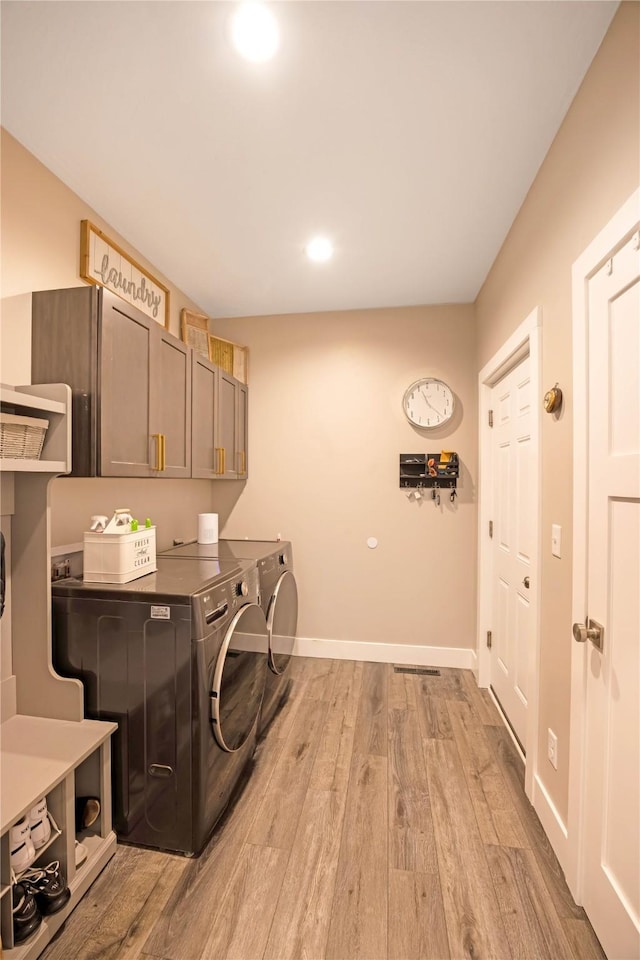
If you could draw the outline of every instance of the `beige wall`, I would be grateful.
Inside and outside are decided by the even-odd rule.
[[[81,219],[90,219],[164,282],[171,291],[171,332],[179,336],[179,315],[182,307],[199,308],[121,237],[105,221],[6,132],[2,130],[2,164],[1,177],[2,199],[1,222],[2,258],[1,271],[2,287],[0,339],[0,380],[10,384],[29,383],[31,356],[31,291],[83,285],[79,272]],[[194,536],[197,529],[197,513],[213,509],[213,486],[209,481],[121,480],[60,479],[55,481],[52,499],[52,544],[64,544],[81,540],[89,516],[94,512],[108,513],[119,505],[130,506],[153,517],[159,528],[158,533],[160,546],[170,545],[173,536]]]
[[[1,144],[1,182],[2,193],[1,224],[2,258],[1,262],[2,308],[0,379],[6,383],[30,383],[30,337],[31,291],[85,285],[79,274],[81,219],[88,219],[101,228],[169,288],[171,309],[170,331],[179,337],[179,312],[184,306],[198,311],[198,306],[179,290],[122,237],[96,212],[41,163],[5,130],[0,128]]]
[[[299,629],[302,637],[458,647],[475,646],[476,470],[477,455],[475,330],[472,306],[440,306],[211,321],[213,331],[250,346],[250,462],[247,486],[224,530],[225,536],[281,536],[292,540],[301,596]],[[464,469],[459,501],[454,505],[410,502],[399,488],[399,452],[439,451],[443,448],[458,450]],[[453,423],[427,436],[409,425],[400,409],[403,392],[412,381],[427,374],[449,382],[459,403]],[[377,549],[368,549],[366,542],[371,535],[379,540]]]
[[[79,271],[80,220],[90,219],[160,278],[171,289],[171,331],[178,334],[180,309],[184,306],[198,308],[165,278],[88,206],[6,132],[2,129],[1,155],[1,227],[2,259],[1,264],[0,381],[10,384],[30,383],[31,353],[31,290],[81,286]],[[173,536],[193,537],[197,532],[197,513],[214,509],[213,485],[209,481],[119,480],[58,479],[54,481],[52,495],[52,543],[61,545],[82,540],[82,533],[92,512],[108,513],[122,504],[150,516],[157,525],[160,548],[170,545]],[[0,679],[5,679],[11,672],[9,616],[3,617],[1,669]],[[231,508],[234,492],[226,491],[220,499],[223,513]],[[8,518],[3,518],[3,528],[9,532]]]
[[[247,484],[198,481],[55,480],[52,499],[52,544],[80,541],[88,515],[124,505],[158,523],[160,548],[176,537],[194,537],[198,511],[217,509],[225,535],[274,538],[278,533],[293,540],[301,595],[300,633],[306,637],[473,647],[475,626],[476,446],[475,338],[472,306],[386,310],[220,322],[214,327],[251,345],[250,422],[250,478]],[[78,285],[80,219],[89,218],[126,248],[126,241],[9,135],[2,134],[2,224],[3,262],[2,379],[8,382],[30,381],[30,290]],[[439,451],[443,446],[459,450],[463,466],[461,496],[455,507],[410,503],[398,487],[398,454],[404,451]],[[428,373],[448,380],[457,396],[459,406],[452,429],[437,431],[429,441],[406,423],[400,407],[403,390],[413,380]],[[171,289],[173,333],[177,333],[180,307],[197,307],[162,277]],[[369,535],[380,539],[376,551],[365,546]]]
[[[565,391],[566,407],[559,421],[543,418],[543,548],[540,755],[540,776],[564,818],[567,808],[571,629],[571,263],[639,183],[639,5],[624,3],[620,9],[488,277],[476,304],[478,327],[476,345],[473,307],[435,307],[215,321],[214,330],[251,346],[250,477],[247,484],[212,485],[205,481],[57,481],[54,493],[54,543],[78,538],[89,508],[110,509],[109,498],[151,504],[148,510],[170,535],[192,536],[198,510],[219,509],[225,536],[272,537],[278,533],[293,540],[301,593],[300,629],[303,636],[467,647],[474,646],[475,620],[477,372],[536,304],[543,308],[543,387],[559,382]],[[12,382],[29,380],[29,294],[32,289],[78,284],[79,220],[88,217],[119,239],[105,222],[6,134],[2,135],[2,187],[2,380]],[[410,503],[398,487],[398,453],[442,448],[458,449],[465,469],[457,507]],[[429,373],[449,381],[460,401],[459,415],[451,430],[426,440],[403,420],[399,402],[409,381]],[[559,768],[556,773],[546,761],[546,730],[550,725],[559,736]],[[550,558],[549,535],[552,521],[563,525],[563,559]],[[176,333],[179,308],[190,301],[172,288],[172,330]],[[365,546],[369,535],[379,539],[376,551]]]
[[[542,495],[542,579],[539,756],[540,777],[565,821],[568,807],[569,718],[570,695],[572,542],[572,393],[571,268],[574,261],[640,183],[640,48],[640,4],[623,2],[576,97],[477,299],[478,367],[482,367],[514,329],[537,304],[543,308],[542,392],[558,381],[564,392],[565,408],[560,420],[544,415],[542,439],[543,474]],[[547,730],[550,726],[559,737],[559,764],[556,772],[547,761]],[[550,557],[551,523],[562,525],[563,558]]]

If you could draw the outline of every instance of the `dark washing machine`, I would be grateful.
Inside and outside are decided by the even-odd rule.
[[[288,694],[288,685],[285,678],[294,647],[297,628],[298,606],[298,596],[296,582],[293,572],[292,547],[289,541],[222,540],[214,544],[202,544],[194,542],[179,545],[164,552],[163,556],[178,558],[213,558],[221,560],[252,560],[257,563],[260,581],[260,602],[267,619],[269,642],[268,663],[269,667],[259,726],[259,734],[269,726]]]
[[[244,781],[254,750],[267,670],[268,635],[265,616],[259,604],[258,574],[255,562],[158,560],[158,571],[126,584],[97,584],[69,578],[52,583],[54,665],[60,674],[80,679],[84,685],[86,717],[116,721],[119,725],[113,744],[114,825],[119,838],[125,842],[191,855],[200,853],[225,807]]]

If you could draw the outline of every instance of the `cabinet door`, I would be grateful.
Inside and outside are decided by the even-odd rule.
[[[247,452],[248,426],[248,389],[245,384],[239,383],[237,388],[236,421],[236,444],[238,464],[238,478],[246,478],[248,473]]]
[[[152,343],[151,420],[153,437],[161,436],[160,471],[153,474],[165,478],[182,478],[191,476],[191,351],[189,347],[156,324]]]
[[[100,345],[100,455],[99,472],[101,476],[146,477],[154,475],[152,468],[151,408],[152,356],[152,343],[157,324],[137,311],[128,314],[124,302],[103,290]]]
[[[192,478],[214,479],[217,475],[218,463],[218,455],[215,449],[215,419],[217,411],[217,390],[218,368],[193,351],[192,359]]]
[[[87,286],[81,288],[34,292],[32,296],[32,323],[31,382],[35,384],[44,383],[66,383],[72,388],[72,477],[98,476],[99,392],[98,338],[101,303],[99,287]]]
[[[216,446],[218,450],[219,462],[217,476],[229,479],[236,479],[238,475],[237,438],[236,430],[237,414],[237,391],[239,383],[233,376],[220,369],[218,379],[218,403],[216,441]]]

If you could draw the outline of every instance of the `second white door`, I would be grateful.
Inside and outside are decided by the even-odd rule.
[[[528,688],[535,645],[533,612],[537,601],[537,588],[532,561],[536,534],[537,503],[533,502],[534,487],[532,471],[538,469],[533,457],[530,364],[528,355],[492,388],[493,429],[492,434],[493,496],[493,550],[491,686],[523,750],[526,744],[527,712],[530,693]]]
[[[587,620],[576,623],[576,640],[583,640],[586,663],[585,758],[583,787],[585,807],[583,905],[608,957],[629,960],[640,957],[640,595],[640,221],[633,234],[589,280],[587,305],[588,357],[588,459]]]

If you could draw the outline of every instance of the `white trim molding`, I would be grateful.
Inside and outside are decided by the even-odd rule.
[[[568,848],[568,830],[537,772],[534,778],[533,805],[548,838],[561,866],[567,862]]]
[[[541,413],[540,395],[541,371],[542,310],[538,305],[531,312],[479,373],[479,457],[478,584],[477,643],[478,685],[487,688],[490,683],[490,654],[485,641],[487,631],[492,629],[492,600],[491,591],[493,550],[489,536],[490,502],[485,492],[493,490],[493,473],[490,453],[491,431],[488,421],[492,389],[497,382],[528,355],[530,360],[532,411],[532,458],[536,465],[532,478],[532,498],[537,505],[536,530],[532,560],[532,572],[537,584],[541,584],[541,457],[540,453]],[[537,734],[539,703],[540,589],[534,617],[534,649],[530,667],[531,675],[528,679],[529,699],[527,714],[525,782],[525,792],[532,802],[534,793],[534,779],[537,768]]]
[[[318,658],[325,658],[408,665],[458,668],[475,670],[476,666],[476,652],[471,648],[437,647],[397,643],[382,643],[297,637],[294,648],[294,655]]]
[[[588,282],[616,250],[627,242],[640,225],[640,187],[634,192],[575,262],[572,269],[573,365],[573,555],[572,622],[584,622],[587,611],[588,429]],[[570,891],[578,904],[582,902],[583,854],[585,844],[583,807],[585,767],[585,750],[584,735],[586,715],[587,645],[572,643],[571,664],[570,747],[567,861],[562,861]]]

